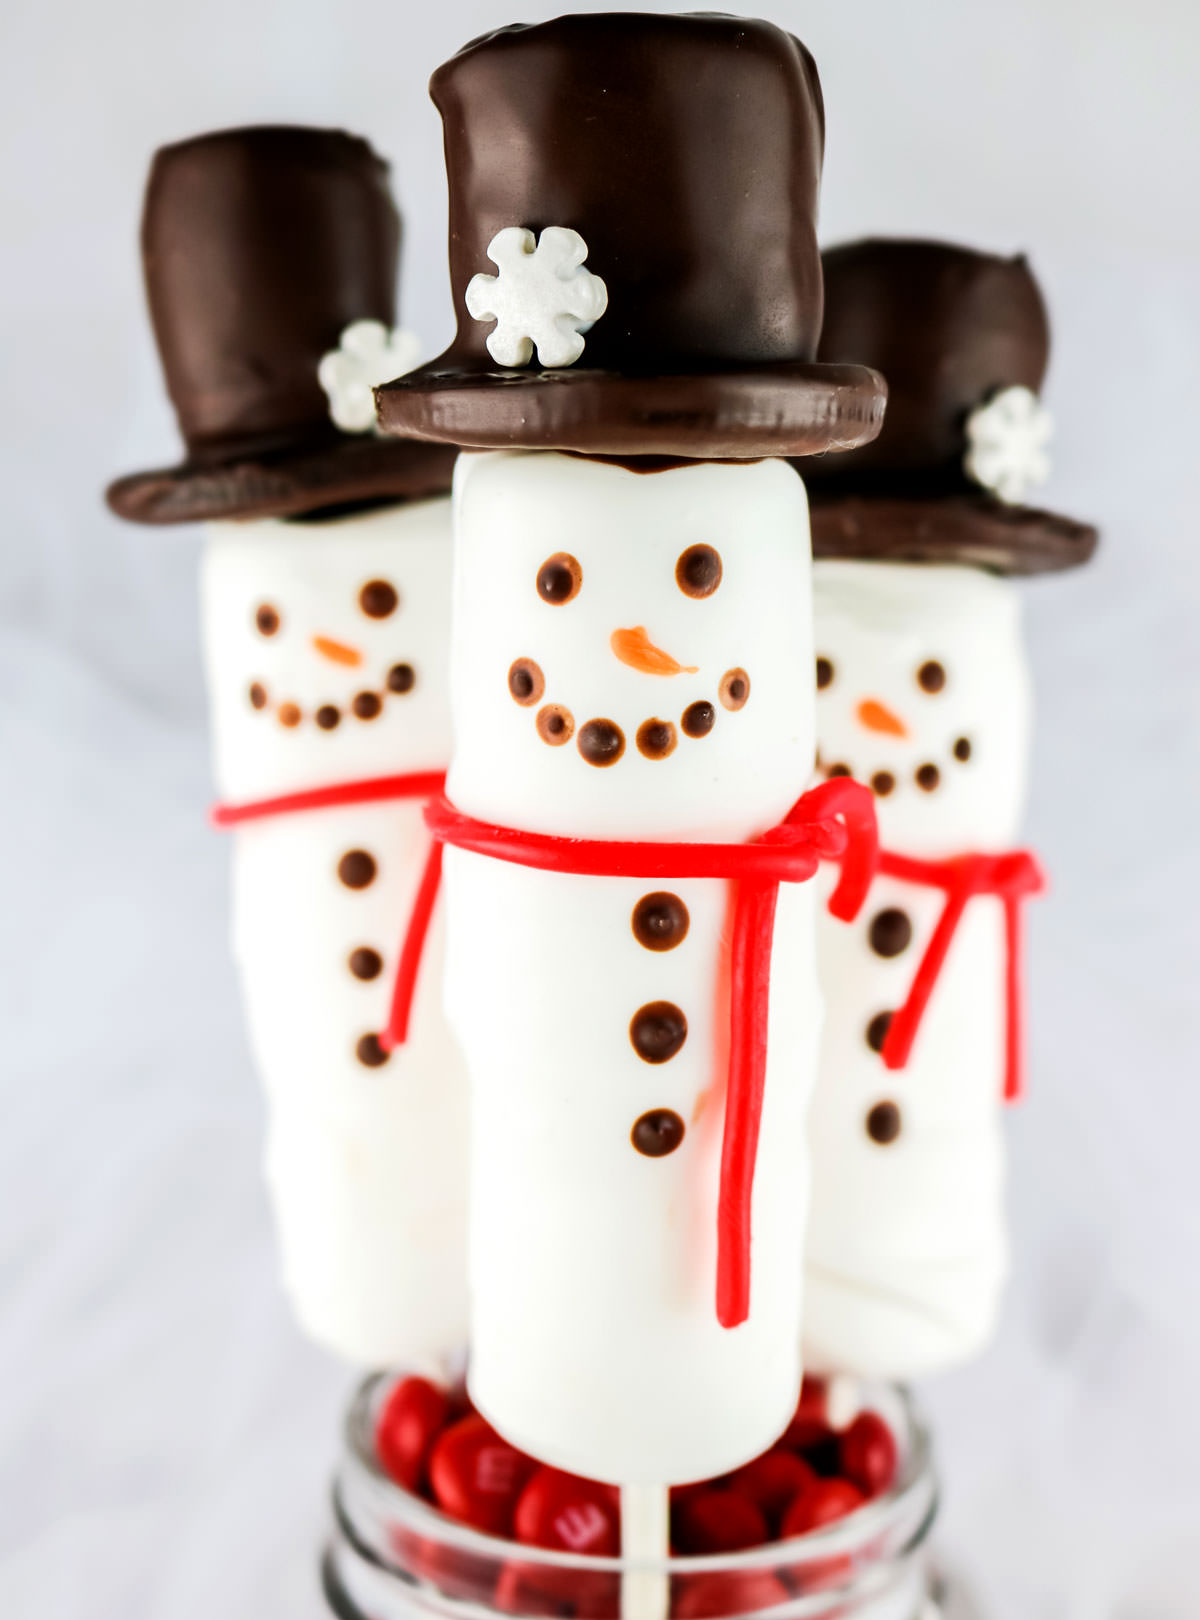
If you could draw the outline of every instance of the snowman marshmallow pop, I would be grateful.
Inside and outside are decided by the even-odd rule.
[[[826,252],[822,357],[865,356],[889,378],[888,422],[876,443],[826,467],[812,480],[818,737],[823,774],[833,780],[849,774],[873,788],[880,822],[881,872],[854,928],[821,926],[818,962],[826,1006],[820,1073],[811,1119],[813,1198],[806,1252],[805,1350],[814,1369],[890,1377],[912,1377],[954,1364],[979,1349],[991,1332],[1005,1270],[1002,1106],[1021,1092],[1019,912],[1043,881],[1033,856],[1015,849],[1027,774],[1031,701],[1014,577],[1086,562],[1096,543],[1093,529],[1020,504],[1026,490],[1045,478],[1049,421],[1037,396],[1047,364],[1048,332],[1042,296],[1026,263],[932,242],[875,240]]]
[[[144,523],[208,522],[201,592],[221,825],[233,828],[234,939],[252,1045],[269,1099],[267,1167],[288,1290],[301,1324],[315,1340],[357,1363],[401,1362],[437,1374],[466,1342],[465,1074],[440,1008],[440,942],[432,940],[404,1051],[390,1051],[385,1029],[409,913],[426,908],[430,842],[421,807],[439,788],[450,750],[446,649],[449,619],[451,450],[377,436],[371,385],[413,361],[410,339],[393,331],[399,226],[383,163],[363,141],[337,131],[250,127],[202,137],[160,150],[149,174],[142,235],[149,304],[168,385],[188,449],[182,466],[123,478],[108,493],[119,515]]]
[[[456,343],[438,360],[377,392],[386,429],[476,447],[457,468],[451,687],[455,738],[447,798],[431,819],[446,847],[448,1008],[465,1050],[472,1088],[470,1393],[508,1441],[550,1464],[623,1487],[626,1555],[665,1553],[666,1485],[724,1473],[766,1449],[786,1427],[798,1394],[805,1111],[815,1075],[819,1004],[814,957],[817,855],[845,852],[835,909],[853,915],[874,857],[870,793],[836,782],[802,798],[814,755],[811,611],[805,486],[783,459],[867,441],[879,428],[885,386],[871,370],[813,364],[822,307],[814,222],[824,137],[819,82],[808,51],[774,25],[729,17],[585,15],[502,29],[468,46],[434,74],[431,91],[445,122]],[[663,1594],[652,1578],[627,1594],[626,1613],[657,1613]]]

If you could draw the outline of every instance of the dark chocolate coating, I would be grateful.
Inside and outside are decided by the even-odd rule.
[[[801,454],[864,441],[878,432],[885,390],[880,378],[856,365],[830,368],[814,364],[823,313],[816,219],[824,139],[823,101],[816,66],[803,44],[770,23],[711,14],[660,16],[613,12],[503,28],[472,42],[434,73],[430,92],[443,117],[450,204],[450,275],[458,328],[454,343],[438,360],[376,393],[386,430],[480,447],[515,445],[617,455],[653,454],[697,458]],[[575,228],[588,246],[587,268],[607,283],[608,308],[587,334],[583,365],[556,369],[498,369],[485,347],[492,325],[470,318],[465,289],[476,272],[495,273],[486,248],[499,229],[516,225],[538,233],[548,225]]]
[[[109,504],[121,516],[151,524],[238,516],[289,515],[363,499],[427,496],[448,488],[453,455],[341,432],[332,423],[316,368],[350,322],[366,318],[393,325],[401,223],[388,189],[388,167],[364,141],[341,131],[268,125],[217,132],[165,147],[153,159],[143,207],[142,248],[148,303],[167,387],[187,450],[183,466],[119,479],[108,491]]]
[[[970,480],[964,470],[967,416],[998,390],[1017,384],[1039,391],[1050,353],[1048,321],[1043,296],[1024,256],[1000,257],[941,242],[869,238],[827,250],[823,256],[827,309],[818,358],[830,364],[849,356],[883,371],[889,389],[886,424],[876,440],[836,458],[798,462],[811,496],[813,545],[815,556],[967,564],[1007,574],[1030,574],[1064,569],[1088,561],[1097,543],[1096,529],[1043,511],[1001,502]]]

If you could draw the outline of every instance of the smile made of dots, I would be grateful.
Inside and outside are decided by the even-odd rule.
[[[355,694],[348,709],[360,721],[372,721],[382,712],[384,699],[390,695],[408,696],[416,685],[416,675],[412,664],[401,662],[390,668],[382,693],[366,688]],[[315,707],[311,717],[318,728],[325,731],[335,730],[343,717],[339,706],[329,703]],[[295,702],[286,701],[279,704],[276,712],[279,723],[287,729],[297,728],[305,718],[302,710]],[[251,683],[248,694],[251,707],[260,712],[268,709],[269,699],[264,683],[256,681]]]
[[[515,660],[508,670],[507,683],[510,695],[520,707],[529,708],[540,704],[535,720],[536,732],[549,747],[561,747],[577,734],[573,713],[562,704],[542,704],[546,686],[544,674],[534,659],[522,656]],[[585,762],[599,768],[611,766],[623,757],[626,747],[625,733],[614,721],[597,717],[580,725],[575,745]],[[661,761],[673,753],[679,740],[674,722],[652,716],[640,724],[634,737],[639,752],[648,759]],[[704,739],[712,730],[717,716],[716,705],[704,698],[688,705],[681,714],[680,729],[692,740]],[[727,670],[719,685],[718,699],[729,712],[739,712],[750,699],[750,677],[742,667]]]
[[[927,659],[917,667],[916,683],[926,695],[936,696],[945,689],[947,678],[945,667],[937,659]],[[941,769],[931,761],[916,766],[913,775],[916,786],[925,793],[934,793],[941,784]],[[888,797],[898,784],[894,773],[885,769],[874,772],[869,779],[869,785],[877,797]],[[823,655],[816,658],[816,681],[818,693],[833,684],[835,673],[833,662]],[[853,776],[851,768],[842,762],[825,765],[818,749],[815,765],[828,778]],[[959,763],[966,763],[972,758],[972,742],[963,734],[954,741],[951,750],[952,758]]]

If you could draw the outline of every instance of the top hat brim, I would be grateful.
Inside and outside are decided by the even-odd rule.
[[[145,524],[166,525],[203,521],[298,516],[350,503],[418,500],[449,491],[457,449],[450,445],[405,442],[373,435],[339,435],[334,439],[237,455],[221,461],[186,461],[172,468],[132,474],[113,482],[105,493],[108,505],[120,518]]]
[[[385,432],[473,449],[557,450],[597,456],[669,456],[689,460],[800,457],[856,447],[876,438],[883,421],[887,387],[881,375],[863,366],[786,362],[692,373],[638,375],[583,368],[490,370],[453,363],[444,357],[376,390],[379,421]]]
[[[1025,576],[1066,570],[1087,563],[1096,549],[1098,537],[1095,527],[1035,508],[1006,503],[980,492],[854,495],[817,490],[809,490],[813,554],[819,558],[965,565],[1004,575]]]

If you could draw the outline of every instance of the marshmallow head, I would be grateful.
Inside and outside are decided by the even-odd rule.
[[[813,568],[818,737],[821,769],[827,775],[848,773],[874,788],[882,843],[899,851],[935,857],[1010,844],[1016,836],[1025,796],[1031,711],[1029,676],[1021,643],[1017,594],[1010,582],[971,568],[822,560]]]
[[[455,488],[458,546],[452,691],[457,750],[449,787],[452,799],[470,813],[544,832],[597,837],[742,837],[790,809],[810,775],[815,748],[811,699],[810,572],[807,501],[802,482],[785,463],[698,464],[651,472],[559,454],[498,452],[460,457]]]

